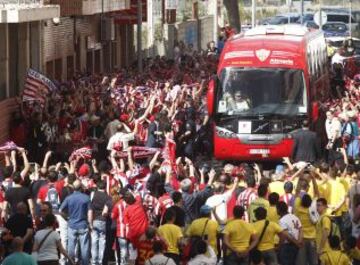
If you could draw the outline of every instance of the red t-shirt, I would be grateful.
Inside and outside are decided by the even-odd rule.
[[[140,196],[136,196],[136,201],[135,203],[131,205],[127,205],[127,206],[124,212],[124,223],[127,225],[128,229],[127,237],[131,242],[134,246],[136,246],[138,242],[139,237],[144,233],[148,227],[148,221],[146,213],[142,204],[141,198]]]
[[[50,183],[50,184],[45,185],[41,187],[38,193],[38,199],[42,200],[40,201],[42,202],[46,201],[47,194],[50,186],[53,185],[55,186],[55,188],[59,195],[59,197],[61,193],[61,189],[59,190],[60,187],[55,184],[57,183],[53,184]]]

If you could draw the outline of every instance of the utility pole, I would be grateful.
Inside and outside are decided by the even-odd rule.
[[[148,57],[152,57],[153,55],[154,36],[154,27],[153,8],[153,0],[147,0],[147,41]]]
[[[252,0],[252,27],[253,29],[256,25],[256,0]]]
[[[303,24],[304,20],[304,0],[301,0],[300,6],[301,12],[301,24]]]
[[[349,29],[350,39],[352,36],[352,0],[349,0]]]
[[[143,67],[142,60],[143,59],[142,52],[142,0],[138,0],[137,3],[137,49],[138,55],[137,53],[138,67],[138,71],[141,72],[142,72]]]
[[[218,0],[213,0],[214,2],[214,25],[213,32],[214,30],[213,40],[216,44],[217,46],[218,36]]]

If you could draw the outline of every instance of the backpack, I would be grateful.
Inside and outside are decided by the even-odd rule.
[[[49,186],[46,198],[46,202],[47,201],[52,205],[52,209],[56,211],[57,210],[60,208],[60,197],[58,192],[55,187],[56,186],[50,185],[52,186]]]
[[[350,142],[354,140],[353,130],[353,126],[351,122],[347,122],[343,127],[341,134],[343,142],[343,143],[345,146],[349,144]],[[346,130],[348,125],[350,125],[351,132],[350,134],[346,132]]]

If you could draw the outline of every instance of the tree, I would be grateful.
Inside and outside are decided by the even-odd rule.
[[[234,29],[235,29],[236,33],[240,33],[241,31],[241,27],[240,16],[239,11],[238,0],[223,0],[224,5],[227,11],[229,22],[230,26]]]

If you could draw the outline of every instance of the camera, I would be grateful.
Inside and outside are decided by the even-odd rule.
[[[208,164],[204,164],[202,167],[202,169],[204,173],[204,174],[208,174],[209,173],[211,169],[209,165]]]

